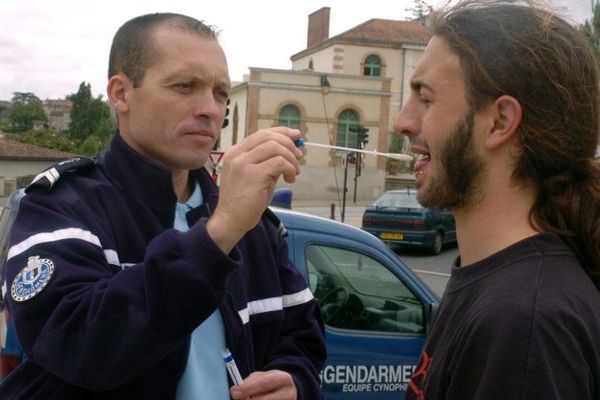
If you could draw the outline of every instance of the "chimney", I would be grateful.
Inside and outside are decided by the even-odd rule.
[[[331,7],[324,7],[309,15],[308,20],[307,48],[309,48],[322,40],[329,38],[330,9]]]

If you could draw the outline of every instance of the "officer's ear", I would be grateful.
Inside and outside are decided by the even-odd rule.
[[[123,74],[114,74],[109,80],[107,86],[107,91],[108,97],[113,107],[118,114],[126,113],[129,109],[129,105],[128,102],[129,98],[128,94],[132,87],[130,80]]]

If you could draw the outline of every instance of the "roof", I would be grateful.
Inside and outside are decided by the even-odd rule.
[[[403,21],[373,18],[353,28],[335,36],[324,40],[292,56],[292,60],[310,53],[317,49],[325,47],[334,43],[352,43],[368,45],[373,45],[399,47],[404,44],[426,45],[431,37],[431,33],[422,20]]]
[[[46,161],[61,160],[69,159],[77,156],[76,154],[67,152],[59,151],[34,145],[19,142],[0,137],[0,160],[19,160],[23,161],[40,160]]]
[[[374,43],[398,45],[405,44],[421,44],[426,45],[431,37],[431,33],[421,20],[406,21],[402,21],[382,19],[372,19],[334,37],[329,40],[350,41],[357,41],[369,43]]]

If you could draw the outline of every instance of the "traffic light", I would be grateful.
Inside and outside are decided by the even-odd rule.
[[[356,147],[359,148],[365,148],[367,143],[368,143],[368,135],[369,129],[364,127],[360,125],[349,126],[349,131],[357,133],[357,143]]]

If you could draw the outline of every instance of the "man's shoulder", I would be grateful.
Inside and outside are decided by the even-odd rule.
[[[82,201],[84,202],[91,196],[98,196],[109,197],[117,195],[119,191],[115,184],[106,173],[98,158],[91,158],[80,157],[67,160],[50,167],[36,176],[25,190],[25,201],[74,204]]]
[[[71,177],[86,173],[96,167],[96,162],[93,158],[77,157],[72,159],[66,160],[56,164],[39,173],[26,188],[26,193],[37,192],[47,193],[52,191],[57,183],[66,181]]]
[[[270,208],[267,208],[263,214],[262,220],[267,230],[271,232],[273,236],[279,239],[285,238],[288,234],[287,230],[284,224]]]

